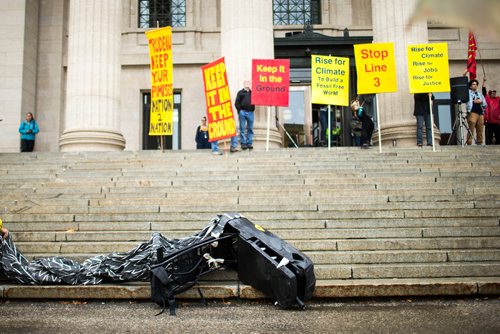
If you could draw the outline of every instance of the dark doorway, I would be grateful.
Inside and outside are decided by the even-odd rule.
[[[452,137],[453,131],[453,126],[456,120],[458,109],[458,105],[453,104],[449,93],[434,93],[435,101],[434,99],[433,108],[434,122],[440,131],[441,137],[440,145],[457,145],[457,134],[459,134],[460,130],[459,128],[454,129],[459,133],[455,133]],[[462,140],[458,137],[459,142]]]
[[[180,124],[181,116],[181,92],[174,92],[173,128],[173,135],[169,136],[149,136],[150,114],[150,110],[151,96],[150,92],[142,92],[143,126],[143,144],[142,146],[143,150],[152,150],[161,149],[161,137],[163,140],[163,148],[169,150],[176,150],[181,149],[181,122]]]

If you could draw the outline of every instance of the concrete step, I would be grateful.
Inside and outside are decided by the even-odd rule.
[[[500,262],[476,262],[472,263],[468,262],[452,263],[415,263],[393,264],[363,264],[341,265],[319,265],[315,266],[315,274],[318,279],[369,279],[392,278],[434,278],[457,277],[482,277],[480,276],[500,277]]]
[[[421,194],[413,194],[406,192],[391,192],[362,189],[344,191],[340,189],[334,190],[311,188],[306,188],[278,191],[276,190],[256,193],[245,189],[230,191],[221,191],[217,189],[210,191],[189,191],[184,188],[161,188],[160,192],[155,189],[149,192],[143,191],[134,191],[118,193],[76,194],[64,194],[60,192],[56,194],[26,193],[26,192],[15,194],[11,192],[0,196],[1,201],[10,205],[24,205],[28,204],[41,205],[70,205],[74,203],[85,205],[113,204],[122,202],[131,203],[151,202],[152,198],[163,201],[155,203],[175,203],[175,201],[197,201],[210,200],[215,197],[219,200],[237,198],[239,203],[257,203],[257,201],[267,201],[272,200],[276,202],[290,198],[309,199],[313,201],[325,201],[330,200],[331,203],[375,203],[398,202],[466,202],[470,201],[485,202],[495,202],[500,200],[500,195],[490,194],[483,195],[463,194],[447,195],[431,194],[425,195]],[[110,202],[114,199],[119,200],[118,202]],[[448,190],[447,194],[453,192]]]
[[[409,250],[387,251],[320,251],[308,251],[304,253],[317,265],[332,264],[342,264],[346,265],[359,264],[419,263],[458,262],[483,262],[500,261],[500,256],[499,252],[493,249],[487,250],[479,250],[474,249],[470,250]],[[65,257],[81,263],[90,258],[96,256],[101,255],[101,253],[69,253],[61,255]],[[53,256],[55,254],[39,253],[25,253],[24,255],[29,259],[45,258]]]
[[[456,237],[454,238],[409,238],[387,239],[347,239],[343,240],[329,239],[324,240],[320,239],[298,240],[289,240],[289,242],[302,251],[327,251],[332,250],[349,251],[372,250],[429,250],[452,249],[500,249],[500,237]]]
[[[476,250],[399,250],[389,251],[385,250],[381,251],[325,251],[319,252],[317,251],[305,252],[315,264],[374,264],[397,263],[426,263],[449,262],[471,262],[500,261],[500,252],[494,249],[486,250]]]
[[[416,296],[440,296],[444,295],[467,296],[487,296],[500,289],[500,282],[499,278],[485,277],[466,277],[462,278],[438,278],[416,279],[381,279],[359,280],[354,279],[338,280],[318,280],[314,294],[315,298],[375,297]],[[0,297],[7,299],[71,299],[75,300],[90,299],[127,299],[150,300],[150,288],[148,283],[104,284],[96,286],[66,286],[62,285],[40,286],[0,285]],[[235,282],[207,282],[201,281],[200,286],[206,298],[217,299],[239,298],[246,299],[264,298],[261,293],[249,286]],[[194,299],[199,298],[197,288],[193,288],[177,296],[180,299]]]
[[[360,211],[366,210],[375,211],[403,211],[407,212],[419,210],[421,215],[431,214],[430,218],[434,216],[436,210],[447,210],[460,209],[459,213],[466,209],[485,209],[484,214],[488,215],[497,211],[499,201],[477,202],[387,202],[385,197],[370,200],[379,203],[364,203],[357,199],[350,203],[332,203],[330,198],[315,199],[310,197],[300,198],[276,198],[267,200],[265,198],[254,201],[241,199],[237,197],[223,198],[214,204],[197,205],[196,212],[219,212],[288,211],[341,211],[347,215],[352,214],[352,218],[356,218]],[[71,213],[75,214],[90,213],[144,213],[193,211],[192,202],[187,202],[180,200],[175,201],[165,198],[152,200],[144,199],[130,202],[113,200],[75,201],[72,206],[69,202],[47,204],[31,202],[26,203],[18,202],[14,205],[4,204],[9,213],[25,213],[42,214],[47,213],[62,214]]]
[[[288,241],[297,248],[306,251],[332,251],[336,250],[343,251],[378,250],[429,250],[452,249],[500,249],[500,237],[487,237],[466,237],[444,238],[408,238],[384,239],[296,239]],[[80,241],[75,240],[83,240],[90,235],[82,233],[72,233],[62,234],[55,243],[56,235],[48,232],[32,238],[47,239],[51,241],[21,241],[16,243],[19,249],[28,253],[51,253],[55,254],[78,253],[99,253],[126,252],[136,246],[138,242],[149,239],[150,232],[136,232],[122,237],[130,241],[98,241],[94,240]],[[102,233],[101,239],[114,237],[109,233]],[[140,240],[135,236],[146,237]],[[67,238],[74,241],[62,241]],[[180,236],[180,234],[172,233]]]

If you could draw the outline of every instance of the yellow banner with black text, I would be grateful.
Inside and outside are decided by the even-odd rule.
[[[172,49],[172,34],[171,27],[165,27],[146,32],[149,48],[151,76],[151,94],[150,117],[149,136],[172,135],[173,123],[173,72]]]

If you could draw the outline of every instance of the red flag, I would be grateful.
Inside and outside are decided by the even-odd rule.
[[[477,74],[476,69],[476,56],[477,46],[475,37],[473,32],[469,31],[468,55],[467,66],[467,70],[470,74],[470,80],[472,80],[476,79]]]

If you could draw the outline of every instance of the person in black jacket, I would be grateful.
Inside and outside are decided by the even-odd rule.
[[[211,145],[209,141],[208,129],[207,124],[207,119],[204,115],[201,120],[201,125],[197,127],[195,138],[196,144],[196,148],[199,149],[210,149]]]
[[[432,93],[415,93],[414,96],[414,116],[416,116],[417,122],[417,146],[422,148],[423,140],[423,131],[422,129],[425,121],[426,133],[426,142],[428,146],[432,146],[432,127],[430,115],[429,94],[434,101],[434,97]]]
[[[239,91],[236,98],[235,102],[235,106],[238,112],[239,117],[240,133],[240,142],[242,150],[249,149],[253,149],[253,140],[254,114],[255,106],[251,104],[251,95],[250,82],[245,80],[244,84],[244,88]]]
[[[373,114],[372,105],[375,94],[369,94],[367,95],[359,95],[353,100],[351,104],[351,108],[358,118],[362,125],[361,132],[361,148],[368,149],[371,145],[371,139],[373,134],[374,128],[374,124],[372,120]]]

